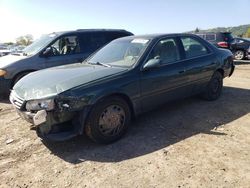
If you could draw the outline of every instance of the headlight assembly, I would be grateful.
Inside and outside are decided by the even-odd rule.
[[[29,111],[35,111],[44,110],[48,111],[53,110],[55,105],[54,103],[54,99],[42,99],[40,100],[32,100],[27,102],[26,105],[26,109]]]
[[[5,75],[7,72],[5,70],[1,70],[0,68],[0,77]]]

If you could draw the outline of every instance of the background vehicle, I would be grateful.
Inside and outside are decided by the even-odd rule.
[[[0,57],[10,54],[12,52],[6,47],[0,46]]]
[[[248,58],[248,50],[250,46],[250,40],[245,39],[241,38],[234,38],[233,42],[231,44],[231,49],[234,55],[234,58],[237,60],[242,60],[246,58]]]
[[[250,60],[250,45],[247,51],[247,55],[249,60]]]
[[[211,43],[220,48],[224,48],[229,49],[231,48],[231,43],[232,43],[234,38],[233,37],[230,32],[208,32],[206,33],[194,33],[197,35]]]
[[[201,94],[204,99],[209,100],[216,100],[220,95],[222,90],[224,77],[231,76],[234,70],[233,55],[229,50],[215,48],[215,46],[195,35],[187,34],[168,34],[166,35],[152,35],[124,37],[113,41],[98,51],[83,63],[57,67],[39,71],[30,74],[18,81],[10,95],[10,101],[17,109],[21,117],[32,123],[36,129],[39,136],[45,139],[56,140],[65,140],[77,135],[85,133],[96,142],[103,143],[110,143],[120,138],[126,131],[130,123],[131,117],[136,116],[141,113],[172,100],[197,94]],[[74,124],[59,124],[70,120]]]
[[[24,49],[22,55],[14,53],[14,54],[3,57],[0,60],[0,95],[7,94],[12,86],[21,78],[31,72],[38,70],[61,65],[70,64],[82,61],[99,48],[103,46],[109,42],[117,38],[129,36],[133,34],[125,30],[111,29],[82,29],[74,31],[58,32],[45,35]]]

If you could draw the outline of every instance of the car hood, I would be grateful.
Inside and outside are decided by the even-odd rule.
[[[104,78],[108,76],[122,72],[128,69],[123,68],[113,67],[106,67],[98,65],[94,65],[86,64],[78,63],[80,64],[75,64],[64,66],[56,67],[35,72],[29,74],[18,81],[15,85],[13,89],[16,94],[20,97],[25,100],[29,100],[45,98],[51,97],[77,86],[83,85],[96,80]]]
[[[19,55],[13,55],[9,54],[11,55],[7,55],[0,58],[0,69],[4,68],[22,59],[27,58],[27,56]]]

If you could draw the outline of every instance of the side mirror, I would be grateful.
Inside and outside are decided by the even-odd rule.
[[[152,68],[160,66],[160,61],[162,60],[158,59],[151,59],[147,61],[143,67],[143,70],[147,70]]]
[[[50,47],[47,48],[43,51],[41,55],[43,56],[41,57],[48,57],[52,55],[53,53],[53,49]]]

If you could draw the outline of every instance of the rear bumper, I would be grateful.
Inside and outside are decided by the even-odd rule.
[[[5,79],[4,77],[0,77],[0,96],[7,95],[10,93],[11,85],[11,80],[9,79]]]

